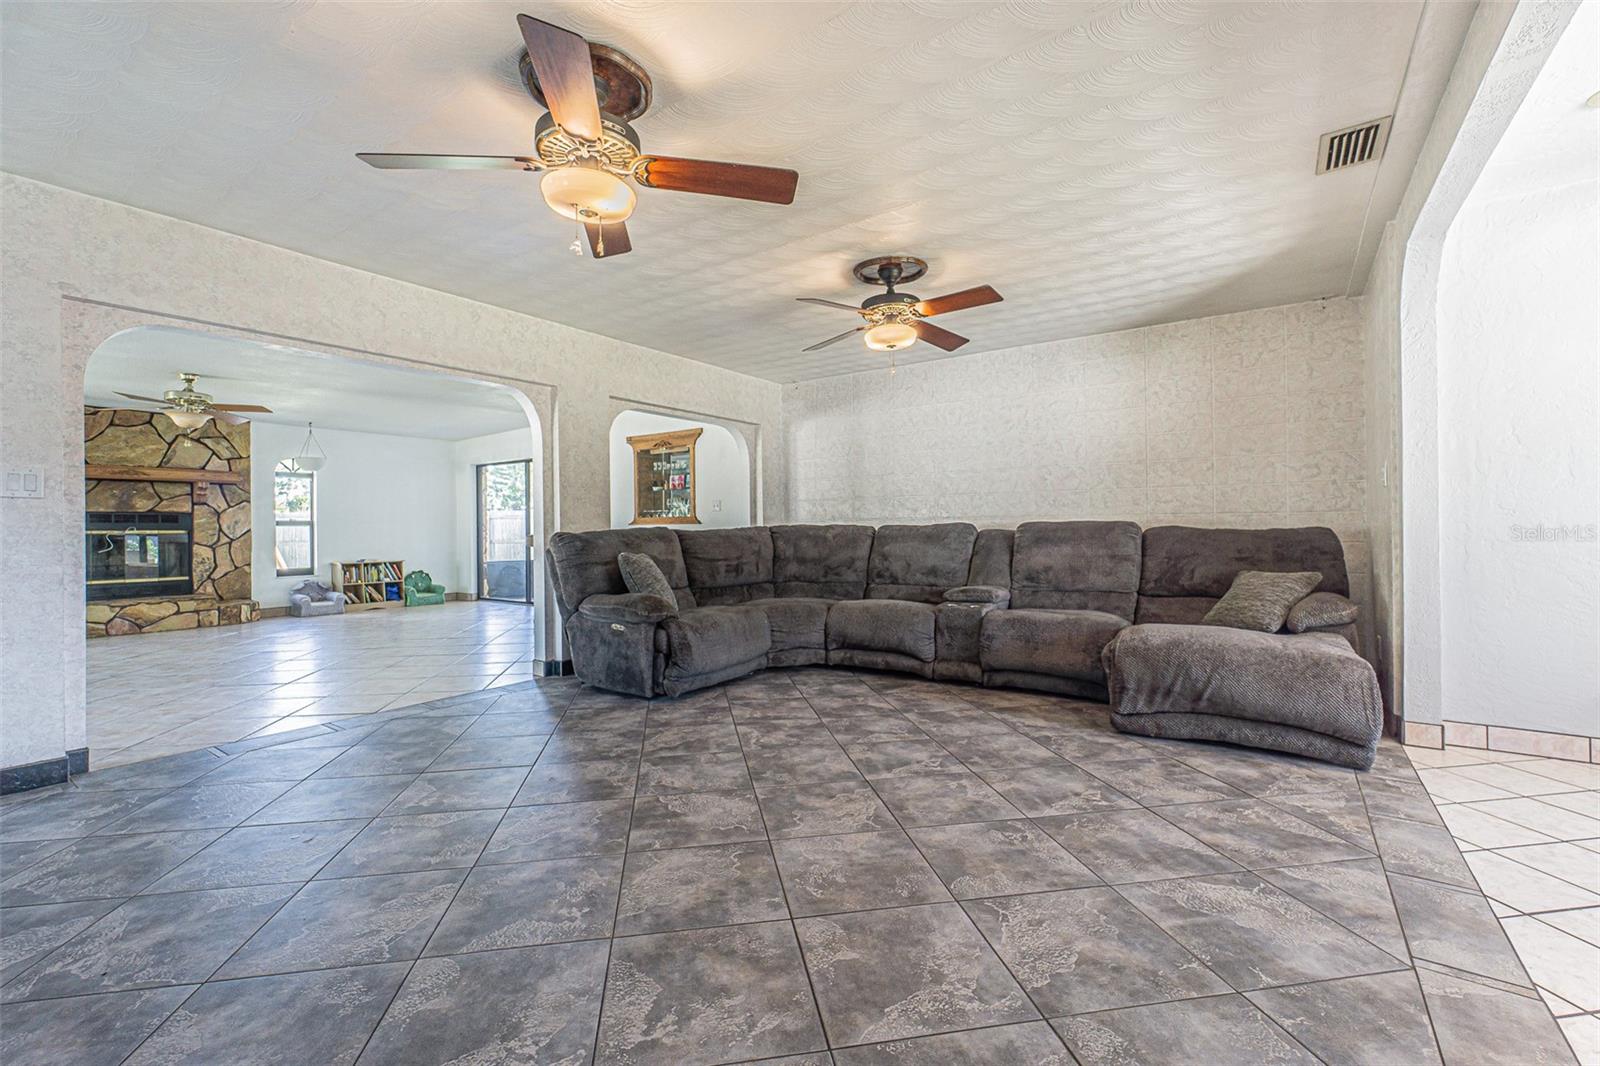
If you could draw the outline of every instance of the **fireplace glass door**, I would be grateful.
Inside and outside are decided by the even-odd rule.
[[[85,542],[86,555],[87,597],[89,601],[139,597],[180,595],[192,592],[191,551],[191,515],[178,513],[91,513],[87,515]]]

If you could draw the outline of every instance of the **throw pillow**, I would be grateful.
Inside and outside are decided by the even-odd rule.
[[[1237,574],[1229,590],[1208,612],[1202,620],[1203,624],[1274,633],[1282,629],[1291,608],[1310,593],[1321,581],[1321,574],[1316,572],[1295,572],[1291,573],[1244,571]]]
[[[1357,606],[1347,598],[1339,594],[1327,592],[1313,592],[1296,603],[1289,613],[1286,626],[1292,633],[1301,633],[1308,630],[1342,626],[1356,621],[1358,613]]]
[[[656,562],[647,554],[623,552],[618,555],[617,560],[624,583],[630,592],[658,597],[671,604],[674,614],[678,609],[678,604],[674,593],[664,574]]]

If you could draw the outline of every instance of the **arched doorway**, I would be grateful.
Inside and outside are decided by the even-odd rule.
[[[410,573],[425,570],[450,600],[475,598],[475,460],[487,455],[518,460],[526,469],[528,538],[542,543],[549,523],[546,429],[539,407],[551,399],[539,386],[466,377],[382,356],[294,344],[249,333],[99,307],[83,307],[84,318],[110,327],[84,360],[86,478],[83,511],[126,521],[132,514],[187,518],[188,563],[184,593],[133,604],[92,593],[85,525],[79,526],[89,638],[150,633],[155,636],[97,641],[88,665],[84,734],[99,766],[248,736],[267,718],[307,724],[538,676],[549,645],[543,567],[529,567],[525,602],[486,613],[465,604],[449,604],[461,625],[418,609],[401,629]],[[181,721],[160,744],[142,743],[124,717],[122,732],[97,713],[106,662],[126,676],[138,662],[184,640],[205,651],[187,657],[213,663],[212,677],[182,680],[182,657],[163,668],[162,685],[207,719]],[[392,564],[393,571],[361,587],[344,586],[351,613],[393,616],[367,626],[342,661],[271,616],[287,613],[290,593],[308,579],[335,586],[370,563]],[[269,407],[232,427],[214,419],[188,432],[151,404],[119,395],[156,397],[179,386],[178,371],[200,374],[196,387],[221,403]],[[391,669],[392,677],[375,680],[371,651],[380,625],[450,670]],[[142,482],[125,469],[97,478],[110,465],[160,467]],[[323,463],[298,466],[310,436]],[[123,542],[112,557],[125,562],[129,540]],[[141,532],[134,540],[136,555],[148,540]],[[261,614],[276,625],[252,625]],[[213,652],[228,646],[227,664]],[[278,490],[304,490],[294,500]]]

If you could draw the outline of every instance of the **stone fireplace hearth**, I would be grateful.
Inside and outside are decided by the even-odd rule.
[[[259,607],[251,598],[250,426],[210,422],[188,435],[163,415],[142,410],[85,408],[86,518],[86,565],[92,585],[86,591],[88,636],[95,637],[245,623],[259,618]],[[126,595],[112,583],[129,573],[149,579],[127,587]],[[172,470],[170,481],[159,476],[163,468]]]

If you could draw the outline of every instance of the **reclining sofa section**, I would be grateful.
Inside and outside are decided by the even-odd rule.
[[[554,534],[547,557],[576,675],[590,685],[635,696],[680,695],[770,667],[828,663],[1112,701],[1117,727],[1150,735],[1227,740],[1233,728],[1249,723],[1253,744],[1370,765],[1382,714],[1371,669],[1353,650],[1354,628],[1298,634],[1259,634],[1197,624],[1241,570],[1318,571],[1324,575],[1319,591],[1349,595],[1341,543],[1329,529],[1229,530],[1159,527],[1143,532],[1131,521],[1026,522],[1013,531],[953,523],[917,526],[796,525],[689,531],[637,528]],[[644,553],[658,563],[678,602],[627,592],[616,560],[620,552]],[[1337,689],[1329,726],[1326,697],[1306,673]],[[1233,680],[1215,693],[1218,670]]]
[[[1241,571],[1316,571],[1323,577],[1315,592],[1347,599],[1350,591],[1342,546],[1333,531],[1323,528],[1246,530],[1166,526],[1145,530],[1135,624],[1104,650],[1113,725],[1121,731],[1159,737],[1217,741],[1289,752],[1364,770],[1372,765],[1382,726],[1382,704],[1376,673],[1358,653],[1357,629],[1353,623],[1295,633],[1266,633],[1199,624]]]

